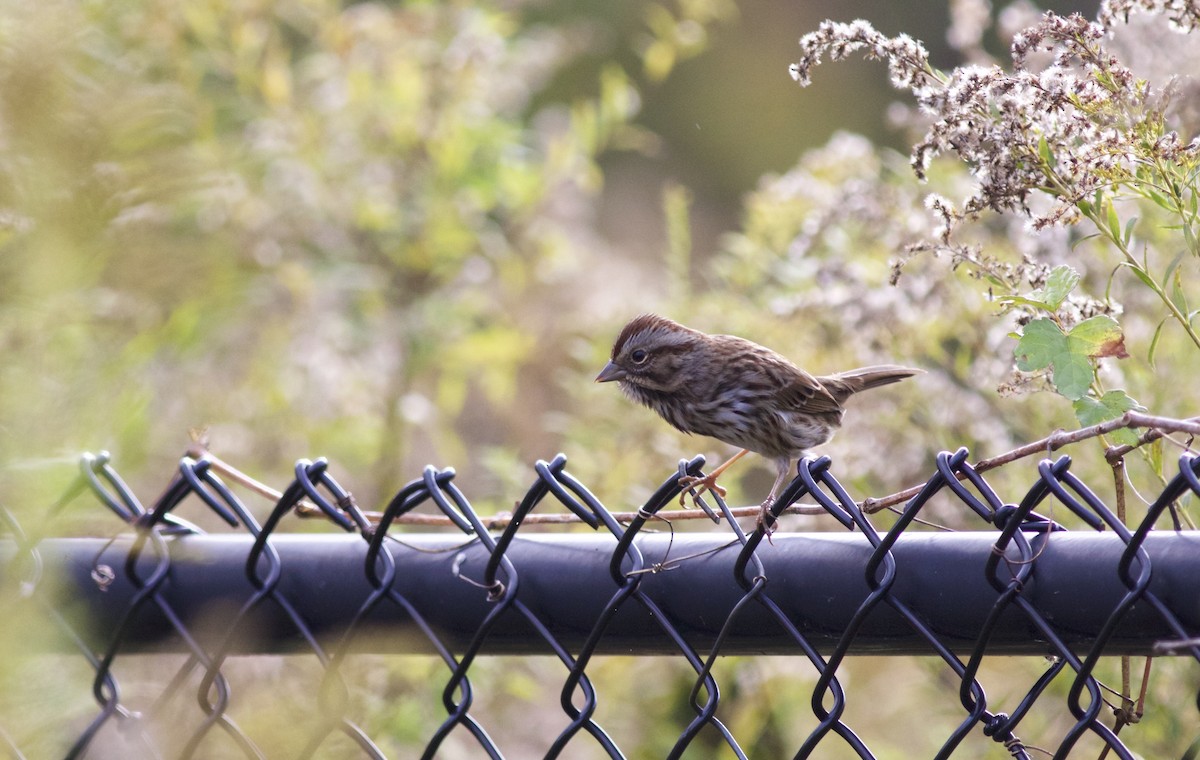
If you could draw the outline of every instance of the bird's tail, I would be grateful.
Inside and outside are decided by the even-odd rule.
[[[897,382],[914,375],[923,373],[923,370],[895,365],[876,365],[842,372],[831,376],[818,377],[817,379],[840,403],[853,394],[873,388]]]

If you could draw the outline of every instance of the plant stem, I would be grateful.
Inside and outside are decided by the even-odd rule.
[[[1141,265],[1128,249],[1123,240],[1111,230],[1105,219],[1101,218],[1099,204],[1090,204],[1083,206],[1076,202],[1076,206],[1085,217],[1089,219],[1102,236],[1110,240],[1122,255],[1129,266],[1144,276],[1138,278],[1153,290],[1198,349],[1200,349],[1200,336],[1191,326],[1187,316],[1183,314],[1153,277]],[[1069,189],[1052,167],[1043,166],[1043,173],[1049,181],[1054,191],[1065,197],[1070,197]],[[1110,197],[1108,203],[1113,203]],[[1184,219],[1185,226],[1188,221]]]

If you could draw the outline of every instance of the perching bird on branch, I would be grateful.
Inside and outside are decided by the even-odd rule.
[[[709,436],[743,449],[706,476],[680,482],[686,488],[710,489],[724,497],[725,491],[715,481],[733,462],[751,451],[774,460],[778,475],[762,507],[761,524],[794,463],[811,448],[828,441],[842,422],[845,401],[855,393],[902,380],[922,371],[895,365],[872,366],[816,378],[772,350],[736,336],[706,334],[657,315],[647,314],[635,318],[622,329],[612,348],[611,359],[596,377],[596,382],[617,381],[626,395],[652,409],[682,432]]]

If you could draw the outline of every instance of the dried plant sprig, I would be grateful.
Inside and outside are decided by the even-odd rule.
[[[1039,23],[1014,36],[1011,51],[1012,67],[967,65],[945,73],[931,67],[923,45],[904,34],[890,39],[862,20],[846,24],[828,21],[800,39],[801,59],[791,66],[791,74],[802,86],[811,83],[811,71],[826,53],[835,61],[861,49],[868,57],[887,60],[891,83],[912,93],[920,109],[932,121],[924,138],[914,147],[910,161],[919,178],[924,179],[933,157],[951,154],[970,167],[979,187],[957,207],[942,198],[931,206],[943,220],[938,236],[945,245],[955,225],[988,209],[1031,214],[1034,228],[1077,221],[1080,204],[1099,190],[1133,180],[1141,166],[1195,160],[1200,150],[1200,142],[1185,142],[1178,134],[1165,129],[1163,121],[1164,93],[1135,78],[1130,70],[1102,47],[1107,28],[1077,15],[1065,17],[1047,12]],[[1026,202],[1030,193],[1038,191],[1057,199],[1048,211],[1034,215]],[[1053,63],[1038,71],[1029,63],[1032,53],[1049,51]]]
[[[1139,12],[1155,13],[1166,16],[1174,28],[1180,31],[1189,32],[1200,26],[1200,4],[1193,0],[1105,0],[1101,3],[1098,15],[1098,22],[1106,28],[1110,28],[1118,22],[1128,21],[1130,15]]]
[[[985,63],[964,65],[944,73],[931,67],[923,46],[906,36],[886,37],[864,20],[846,24],[827,22],[800,40],[801,56],[791,75],[803,85],[826,53],[835,60],[859,50],[888,62],[892,83],[910,92],[927,122],[925,135],[911,150],[911,166],[921,181],[939,155],[966,165],[975,184],[958,203],[934,193],[925,202],[937,223],[930,238],[909,246],[891,276],[895,283],[904,264],[923,251],[949,252],[951,264],[986,282],[989,298],[998,300],[1017,325],[1016,368],[1045,374],[1052,389],[1072,402],[1081,425],[1086,426],[1142,407],[1122,390],[1107,389],[1098,373],[1102,359],[1127,357],[1124,332],[1117,318],[1124,309],[1105,292],[1101,299],[1087,294],[1082,279],[1089,267],[1051,266],[1028,256],[1015,265],[955,238],[958,229],[989,211],[1026,219],[1029,233],[1084,223],[1117,259],[1098,262],[1101,271],[1131,272],[1162,304],[1161,320],[1145,353],[1151,365],[1165,324],[1170,322],[1200,351],[1200,333],[1191,323],[1200,310],[1189,303],[1175,240],[1182,240],[1182,250],[1200,257],[1200,137],[1179,134],[1188,121],[1171,103],[1175,81],[1157,84],[1139,78],[1113,52],[1112,32],[1133,12],[1166,15],[1175,30],[1186,33],[1198,27],[1199,3],[1108,0],[1097,22],[1048,12],[1012,37],[1008,68],[973,57]],[[1127,201],[1137,202],[1155,227],[1145,239],[1135,238],[1137,216],[1121,217]],[[1158,262],[1150,253],[1159,254],[1155,236],[1170,238]],[[1123,430],[1117,442],[1132,442],[1132,434]],[[1044,286],[1053,272],[1058,284]]]

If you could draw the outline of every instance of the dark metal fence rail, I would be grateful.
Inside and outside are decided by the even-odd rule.
[[[742,547],[714,534],[648,534],[637,541],[647,566],[665,568],[642,584],[645,593],[695,648],[710,649],[723,632],[722,655],[796,654],[796,646],[763,605],[752,605],[731,621],[728,615],[746,593],[733,575]],[[246,636],[233,642],[236,654],[303,652],[309,637],[328,644],[346,630],[375,591],[363,571],[368,547],[358,537],[326,534],[280,534],[271,541],[282,570],[276,592],[305,624],[297,628],[284,606],[253,604],[246,613]],[[860,534],[779,534],[759,548],[770,597],[822,655],[830,654],[846,625],[872,594],[863,570],[873,551]],[[899,571],[890,595],[918,614],[930,631],[957,656],[969,656],[995,607],[997,594],[982,572],[995,544],[995,534],[973,533],[903,535],[892,550]],[[607,570],[616,542],[609,536],[538,534],[513,542],[507,555],[521,575],[520,598],[550,633],[569,650],[579,652],[617,587]],[[441,535],[410,535],[384,546],[396,571],[389,590],[411,603],[450,651],[464,652],[495,606],[470,580],[481,574],[491,555],[481,544]],[[1126,546],[1115,534],[1055,534],[1037,561],[1037,572],[1021,593],[1043,617],[1056,621],[1061,641],[1075,650],[1091,647],[1128,590],[1115,571]],[[218,647],[202,624],[211,609],[241,609],[257,593],[244,571],[253,540],[247,536],[180,536],[169,541],[170,581],[158,594],[207,652]],[[38,548],[45,575],[64,581],[83,640],[93,650],[102,650],[142,590],[130,575],[114,570],[112,582],[96,583],[96,567],[121,568],[135,539],[46,539]],[[1200,593],[1200,532],[1151,534],[1144,543],[1154,569],[1147,591],[1160,599],[1185,600]],[[923,655],[930,653],[929,641],[892,608],[881,608],[864,620],[851,645],[852,654]],[[616,610],[596,648],[598,654],[662,655],[672,653],[671,641],[641,609],[624,605]],[[1177,633],[1150,604],[1134,605],[1108,639],[1105,654],[1154,655],[1156,642],[1175,640]],[[395,629],[398,635],[368,638],[356,652],[437,654],[403,605],[375,605],[360,621]],[[1010,607],[990,625],[989,655],[1054,655],[1054,646],[1020,610]],[[143,615],[130,620],[123,633],[123,653],[187,652],[187,645],[166,617]],[[522,615],[506,615],[494,622],[485,650],[492,654],[539,655],[548,651],[534,628]],[[1200,602],[1181,606],[1176,615],[1186,630],[1200,630]],[[71,652],[75,642],[67,639],[43,644],[52,651]],[[12,544],[0,548],[0,564],[13,556]],[[144,557],[137,572],[149,577],[153,565]],[[996,572],[1012,576],[1002,564]]]
[[[1200,534],[1180,531],[1174,503],[1186,493],[1200,494],[1200,458],[1189,454],[1139,525],[1127,528],[1070,470],[1069,457],[1040,463],[1036,481],[1018,502],[1005,502],[958,452],[938,455],[936,471],[889,531],[880,534],[829,471],[829,459],[806,459],[774,508],[774,516],[803,496],[817,503],[851,532],[838,535],[743,532],[721,499],[709,496],[733,533],[672,535],[647,531],[657,512],[680,496],[679,477],[700,472],[703,458],[682,463],[626,526],[565,470],[565,457],[535,464],[536,478],[505,530],[492,534],[453,482],[454,472],[430,467],[393,497],[378,525],[367,519],[321,461],[296,463],[295,478],[261,526],[214,472],[210,459],[183,457],[174,483],[152,506],[144,507],[103,456],[84,456],[78,482],[56,509],[88,490],[129,527],[118,539],[34,537],[0,508],[9,538],[0,543],[0,588],[41,608],[62,633],[44,648],[81,654],[93,667],[97,715],[79,733],[68,756],[87,757],[100,733],[120,727],[148,757],[161,756],[153,734],[143,726],[155,710],[136,712],[122,700],[114,662],[166,647],[187,655],[183,664],[165,676],[160,704],[200,677],[196,700],[201,715],[177,755],[199,758],[214,731],[248,758],[269,756],[229,715],[231,692],[223,666],[231,655],[256,652],[308,652],[325,672],[316,695],[321,713],[302,756],[315,755],[338,733],[371,758],[384,755],[348,712],[344,661],[363,649],[428,652],[441,658],[449,673],[442,693],[445,721],[430,730],[423,757],[434,757],[451,731],[466,731],[483,755],[500,758],[502,750],[472,712],[471,667],[481,654],[551,654],[562,666],[560,705],[567,721],[544,756],[565,757],[581,744],[608,757],[624,757],[618,741],[593,720],[600,699],[586,671],[597,654],[630,653],[683,657],[695,672],[689,719],[667,757],[681,757],[702,731],[715,732],[728,754],[746,758],[736,735],[716,716],[722,693],[712,667],[720,655],[759,653],[803,655],[819,673],[810,708],[819,723],[794,754],[815,757],[828,742],[863,758],[874,755],[844,719],[848,696],[837,674],[847,656],[864,653],[936,655],[961,685],[962,721],[947,736],[937,757],[948,757],[971,732],[982,732],[1019,759],[1031,756],[1017,731],[1037,702],[1054,699],[1047,687],[1060,676],[1069,684],[1065,704],[1074,721],[1055,751],[1063,758],[1088,734],[1119,758],[1134,758],[1112,727],[1095,672],[1100,656],[1167,653],[1200,658]],[[989,704],[979,673],[985,655],[1047,655],[1052,664],[1006,713]],[[905,533],[933,496],[948,492],[995,529],[989,533]],[[523,520],[538,507],[566,507],[599,535],[519,535]],[[401,535],[392,530],[396,517],[430,503],[462,531],[455,535]],[[351,535],[284,535],[277,528],[306,499]],[[241,532],[210,537],[172,512],[191,495]],[[1067,509],[1090,529],[1070,532],[1044,515]],[[217,632],[199,624],[216,603],[232,611]],[[416,635],[366,636],[382,624]],[[0,729],[0,746],[21,757],[11,733]],[[65,600],[42,590],[62,583]],[[1170,523],[1151,533],[1169,511]]]

